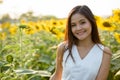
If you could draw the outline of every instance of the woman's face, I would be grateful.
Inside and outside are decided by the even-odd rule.
[[[88,19],[84,16],[78,13],[77,13],[73,15],[72,14],[71,21],[71,29],[74,36],[79,40],[91,39],[91,34],[92,28],[91,24]]]

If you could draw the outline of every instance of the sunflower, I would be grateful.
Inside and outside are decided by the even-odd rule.
[[[35,33],[35,30],[30,27],[24,30],[26,34],[30,34],[28,35],[33,34]]]
[[[117,9],[112,11],[113,14],[110,19],[112,19],[113,22],[120,22],[120,9]]]
[[[1,23],[1,28],[2,28],[5,29],[3,28],[7,29],[11,26],[10,22],[6,22],[2,24]]]
[[[97,15],[94,16],[97,23],[98,23],[103,19],[99,16],[95,16]]]
[[[113,15],[116,15],[120,17],[120,9],[116,9],[112,11]]]
[[[114,31],[116,28],[116,26],[112,24],[109,20],[110,19],[101,19],[103,20],[99,21],[99,23],[97,22],[98,27],[102,30],[110,31]]]
[[[3,32],[1,33],[0,34],[0,40],[5,40],[6,36],[6,34],[7,33]]]
[[[26,24],[26,20],[22,19],[20,21],[21,24]]]
[[[18,28],[16,27],[18,26],[13,25],[15,26],[10,27],[9,30],[10,34],[12,35],[16,34]]]
[[[120,33],[117,33],[117,31],[114,35],[115,38],[118,43],[120,43]]]

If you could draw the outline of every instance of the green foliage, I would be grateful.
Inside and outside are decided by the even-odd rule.
[[[0,58],[0,73],[1,71],[0,78],[2,80],[48,80],[49,76],[50,76],[50,72],[54,70],[56,51],[56,47],[60,41],[61,40],[58,40],[56,36],[53,34],[49,32],[47,32],[43,30],[43,31],[40,32],[32,35],[23,35],[25,34],[21,31],[20,33],[18,30],[18,34],[17,34],[13,36],[8,36],[6,40],[4,40],[4,43],[1,43],[2,47],[1,48],[0,56],[3,56],[1,57]],[[22,35],[20,36],[17,35],[20,34],[22,33]],[[21,39],[22,41],[19,40]]]
[[[120,70],[115,74],[114,79],[115,80],[120,80]]]

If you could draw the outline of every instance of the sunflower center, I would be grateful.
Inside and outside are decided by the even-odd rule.
[[[111,24],[109,22],[105,22],[104,21],[103,26],[107,27],[111,27]]]
[[[120,13],[118,13],[118,16],[120,16]]]
[[[120,35],[118,36],[119,38],[120,40]]]

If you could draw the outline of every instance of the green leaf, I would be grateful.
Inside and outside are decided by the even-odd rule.
[[[18,74],[37,74],[41,76],[45,76],[48,77],[52,74],[50,72],[42,70],[37,71],[28,69],[20,69],[16,70],[13,70]]]
[[[120,80],[120,70],[115,74],[114,79],[115,80]]]
[[[27,80],[41,80],[41,76],[37,75],[34,75]]]
[[[113,53],[112,60],[114,60],[119,59],[120,57],[120,50],[118,50],[114,55]]]
[[[10,69],[10,66],[2,66],[1,69],[2,72],[5,72]]]
[[[4,64],[4,63],[0,61],[0,66],[1,68]]]
[[[120,63],[119,65],[120,61],[120,50],[118,51],[114,54],[113,54],[111,63],[112,67],[111,65],[111,71],[114,72],[118,71],[120,68]]]

